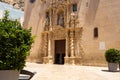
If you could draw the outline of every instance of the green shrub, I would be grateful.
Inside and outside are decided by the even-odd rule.
[[[33,44],[33,38],[31,36],[31,29],[26,29],[22,28],[22,27],[19,21],[15,20],[12,20],[8,19],[9,13],[9,11],[5,11],[5,13],[4,18],[0,20],[0,70],[19,70],[23,69],[24,65],[25,67],[25,62],[26,58],[29,54],[31,47],[32,42]]]
[[[118,57],[118,61],[120,64],[120,49],[119,52]]]
[[[108,49],[107,51],[106,49],[105,55],[106,61],[111,63],[115,63],[119,62],[120,58],[120,53],[119,55],[120,51],[116,49]]]

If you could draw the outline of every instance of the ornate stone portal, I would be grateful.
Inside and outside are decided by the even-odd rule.
[[[81,39],[80,41],[82,34],[82,28],[78,26],[77,25],[78,22],[77,17],[77,11],[71,10],[72,9],[72,5],[77,4],[77,0],[73,0],[73,1],[71,0],[71,4],[69,0],[52,0],[47,2],[43,3],[47,5],[44,6],[48,6],[46,8],[46,22],[43,33],[42,34],[43,38],[42,36],[43,45],[42,46],[44,55],[43,59],[43,63],[48,64],[46,63],[51,64],[55,63],[55,60],[59,60],[59,59],[54,59],[59,57],[61,62],[61,59],[64,59],[62,64],[80,64],[82,59],[82,48],[80,47],[80,43]],[[54,57],[56,56],[55,43],[56,40],[65,40],[65,52],[59,50],[59,52],[64,52],[65,56],[60,57],[61,53],[58,57]],[[58,50],[59,48],[60,48],[59,46]]]

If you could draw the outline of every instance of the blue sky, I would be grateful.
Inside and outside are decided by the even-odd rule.
[[[17,19],[24,18],[24,12],[20,10],[14,9],[12,5],[8,5],[8,4],[0,2],[0,13],[2,13],[3,14],[5,10],[9,10],[10,11],[10,15],[9,18],[12,19]]]

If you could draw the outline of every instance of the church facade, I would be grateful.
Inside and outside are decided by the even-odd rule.
[[[38,62],[46,64],[62,64],[81,65],[97,65],[102,66],[106,64],[104,54],[107,49],[112,48],[120,49],[120,16],[119,12],[120,6],[119,7],[120,2],[119,0],[113,1],[115,0],[26,0],[25,3],[25,17],[24,28],[28,28],[32,27],[32,35],[35,36],[35,41],[32,47],[30,56],[28,57],[28,61],[34,62]]]

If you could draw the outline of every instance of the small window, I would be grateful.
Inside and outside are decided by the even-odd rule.
[[[30,0],[30,3],[34,3],[36,1],[34,0]]]
[[[94,38],[97,38],[98,36],[98,28],[96,28],[98,27],[94,28]]]
[[[77,4],[73,4],[73,12],[76,12],[77,10]]]

